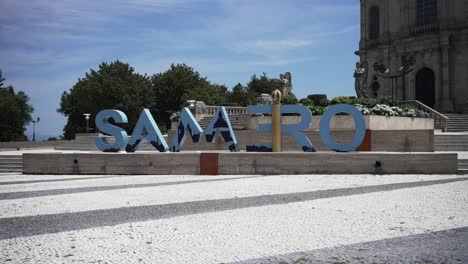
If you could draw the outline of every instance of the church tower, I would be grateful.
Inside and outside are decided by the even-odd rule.
[[[357,54],[362,62],[368,61],[369,67],[366,84],[367,93],[369,97],[373,98],[385,96],[392,96],[399,100],[417,100],[441,112],[460,112],[467,111],[468,91],[468,0],[360,0],[361,18],[360,24],[361,37]],[[396,72],[401,68],[403,58],[414,58],[415,62],[414,69],[406,75],[392,80],[382,77],[373,68],[374,63],[385,65],[391,72]]]

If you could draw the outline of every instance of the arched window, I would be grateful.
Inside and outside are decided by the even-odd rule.
[[[417,25],[429,25],[437,23],[438,15],[437,0],[417,0],[416,12],[416,21]]]
[[[376,6],[374,6],[370,8],[370,12],[369,29],[369,37],[371,40],[378,39],[380,36],[380,11],[378,7]]]

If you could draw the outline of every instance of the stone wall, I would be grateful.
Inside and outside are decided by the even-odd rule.
[[[434,137],[433,130],[370,130],[370,151],[377,151],[400,152],[434,152]],[[266,133],[254,130],[245,130],[241,131],[234,131],[241,150],[245,150],[247,144],[267,144],[271,143],[272,139],[271,133]],[[186,139],[185,144],[182,150],[227,150],[227,146],[224,143],[222,137],[220,137],[213,143],[201,142],[203,143],[193,143],[190,138]],[[331,151],[322,142],[318,131],[306,131],[305,134],[314,145],[317,151]],[[339,143],[349,143],[354,135],[354,130],[336,130],[331,132],[334,139]],[[283,134],[282,141],[283,151],[302,151],[292,136]],[[168,144],[171,144],[175,130],[169,132]]]
[[[104,174],[147,175],[249,175],[304,174],[453,174],[457,173],[457,154],[439,153],[331,153],[305,153],[301,152],[287,153],[231,153],[227,152],[215,153],[192,152],[182,153],[155,153],[27,153],[23,155],[23,170],[25,174],[71,174],[76,175],[87,174],[100,175]],[[206,164],[215,165],[210,171],[205,171]]]
[[[434,130],[434,120],[429,118],[390,117],[389,116],[367,115],[363,115],[366,125],[366,129],[377,130]],[[336,115],[331,119],[330,126],[330,130],[351,129],[355,129],[355,123],[351,116],[347,115]],[[251,117],[248,121],[247,128],[250,130],[258,130],[259,124],[266,123],[271,123],[271,116],[259,116],[255,117]],[[300,122],[300,116],[282,116],[282,124],[294,124]],[[309,127],[309,130],[318,130],[321,119],[320,115],[312,117],[312,122]]]
[[[395,94],[399,100],[412,100],[418,98],[416,94],[416,75],[422,68],[430,68],[435,74],[435,109],[442,112],[463,112],[465,102],[468,98],[468,77],[466,73],[468,69],[468,15],[468,0],[439,0],[437,10],[438,16],[437,23],[426,25],[417,25],[416,12],[417,0],[361,0],[361,30],[360,49],[356,53],[362,61],[369,61],[370,68],[367,82],[368,94],[374,98],[374,92],[371,88],[374,83],[378,83],[380,87],[377,93],[378,97],[391,95],[391,90],[392,83],[376,76],[372,66],[376,62],[384,63],[391,70],[396,71],[401,67],[401,56],[413,56],[416,60],[415,69],[404,78],[399,78]],[[370,39],[370,10],[374,6],[380,10],[380,36],[376,39]]]

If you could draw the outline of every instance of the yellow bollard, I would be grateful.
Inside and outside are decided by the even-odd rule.
[[[277,89],[272,93],[273,100],[272,111],[272,147],[273,147],[272,151],[275,152],[281,152],[282,150],[281,137],[281,124],[282,120],[281,113],[281,100],[282,96],[281,92]]]

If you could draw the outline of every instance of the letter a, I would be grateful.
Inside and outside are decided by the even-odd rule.
[[[185,142],[186,138],[187,129],[194,143],[198,143],[200,141],[203,130],[198,123],[188,108],[183,108],[181,112],[180,118],[176,132],[174,135],[173,142],[171,148],[172,152],[180,152],[180,150],[183,146]]]
[[[161,152],[166,152],[170,150],[165,140],[152,116],[148,109],[144,109],[140,115],[140,116],[132,134],[132,136],[126,147],[126,152],[135,152],[140,142],[144,139],[148,141],[157,149]]]
[[[220,108],[216,113],[210,123],[205,133],[206,141],[209,142],[214,142],[216,132],[220,132],[230,151],[233,152],[239,152],[240,150],[236,137],[233,130],[227,113],[224,107],[220,107]]]

